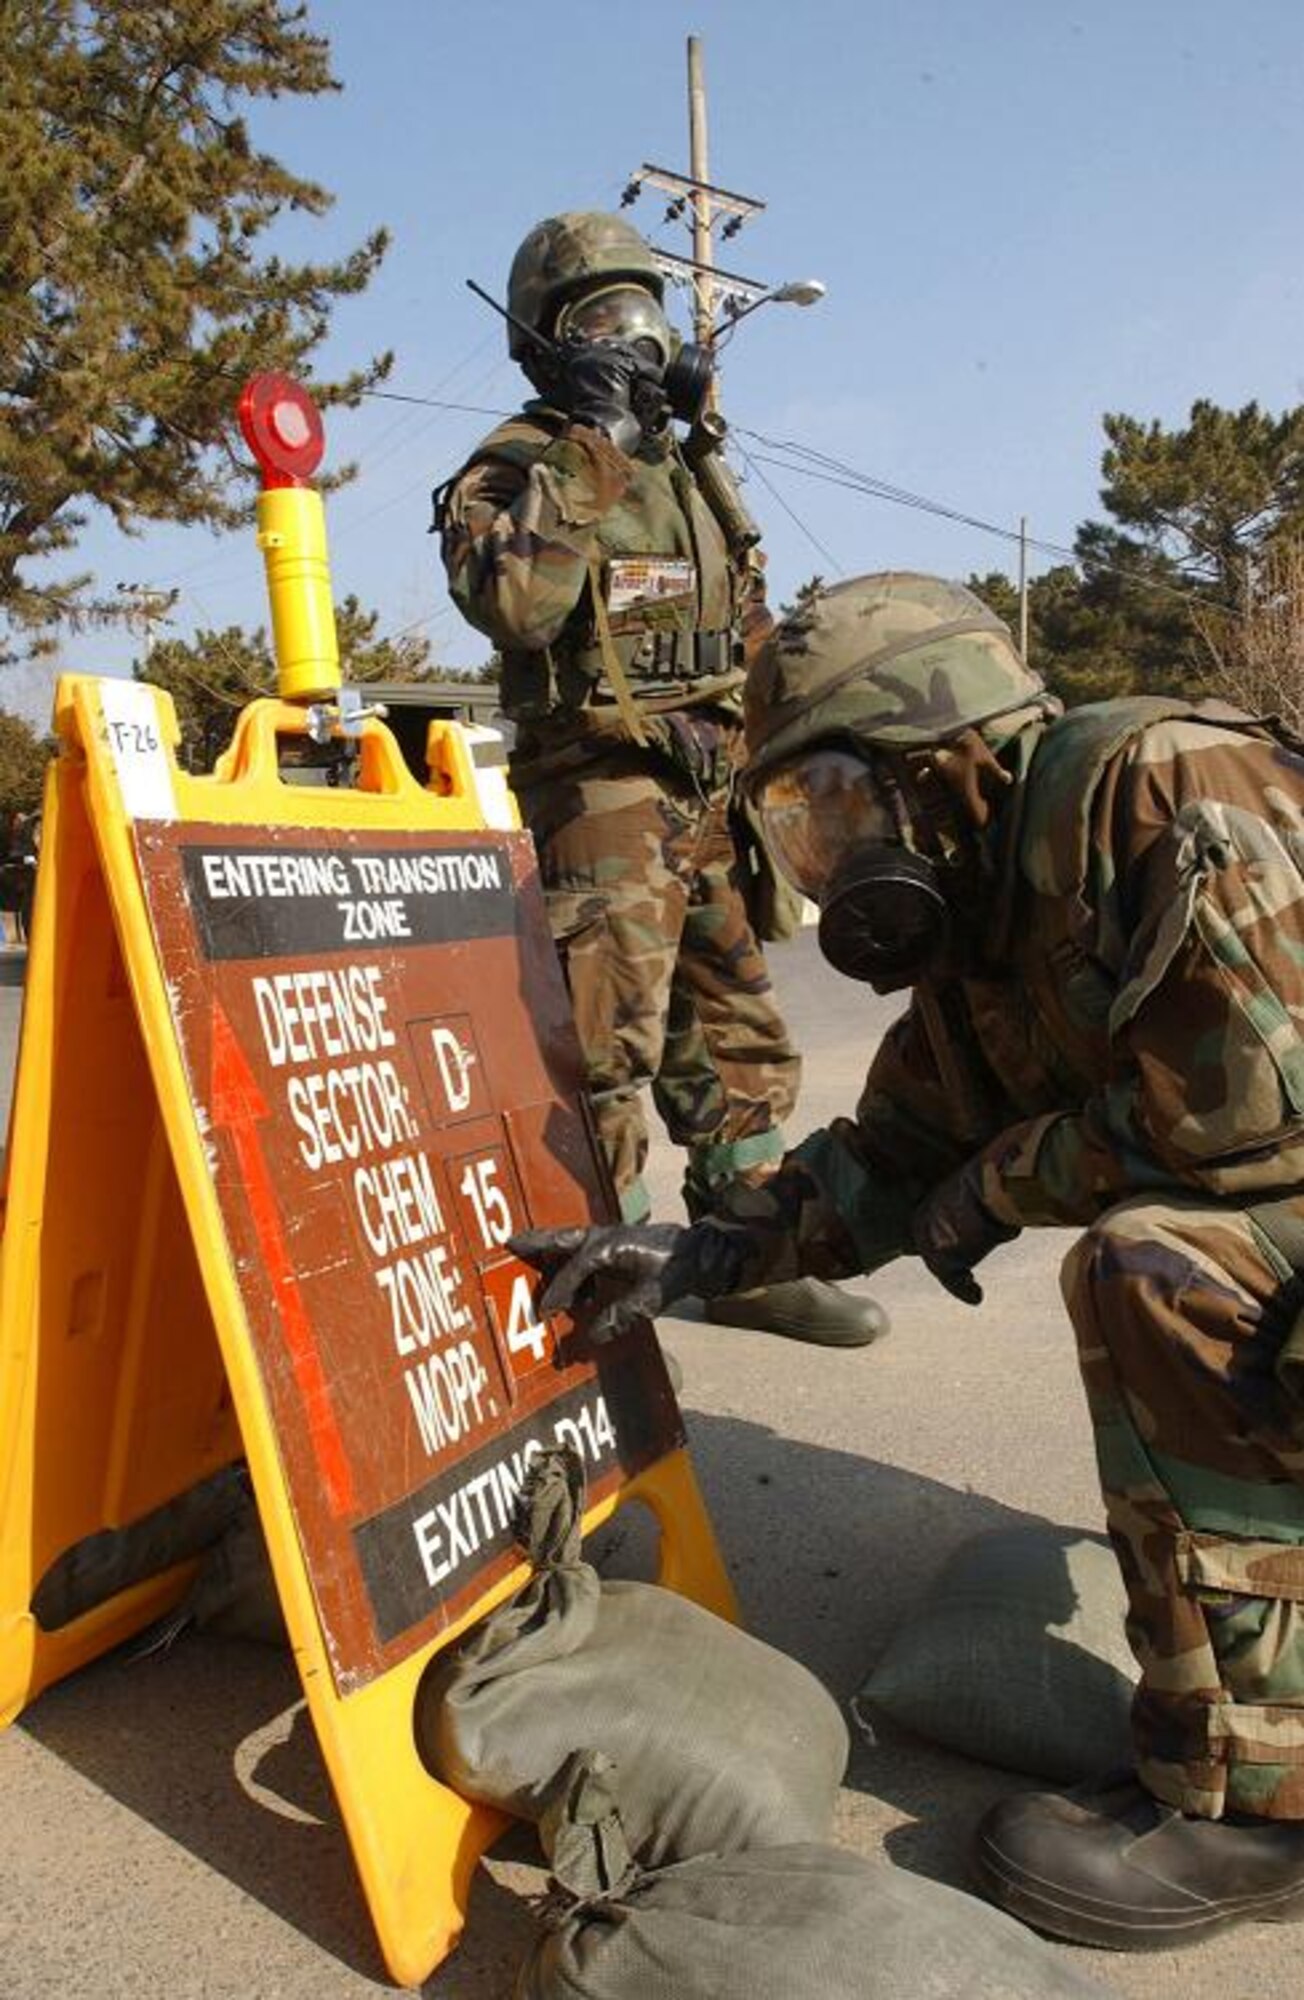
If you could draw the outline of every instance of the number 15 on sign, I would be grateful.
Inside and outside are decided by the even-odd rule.
[[[468,1157],[457,1185],[458,1193],[471,1211],[479,1244],[483,1250],[492,1254],[506,1244],[516,1226],[509,1196],[503,1185],[503,1163],[501,1154],[496,1151],[482,1155]]]
[[[546,1322],[538,1315],[533,1302],[534,1275],[515,1259],[503,1260],[503,1249],[524,1219],[524,1207],[505,1150],[497,1147],[463,1157],[454,1167],[453,1181],[468,1238],[473,1242],[487,1301],[515,1377],[519,1378],[550,1362],[555,1343]]]

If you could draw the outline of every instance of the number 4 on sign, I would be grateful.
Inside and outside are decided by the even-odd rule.
[[[513,1356],[528,1353],[537,1364],[546,1360],[551,1344],[551,1337],[546,1323],[536,1315],[532,1294],[531,1275],[523,1269],[514,1276],[508,1310],[505,1337],[508,1350]]]

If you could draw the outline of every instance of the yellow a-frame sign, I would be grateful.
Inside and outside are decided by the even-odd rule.
[[[341,721],[296,701],[254,701],[211,777],[182,771],[171,699],[144,684],[66,676],[55,700],[61,749],[48,781],[9,1152],[0,1295],[0,1719],[172,1607],[191,1575],[177,1565],[56,1620],[39,1616],[51,1578],[98,1532],[131,1524],[246,1458],[299,1671],[390,1974],[419,1983],[457,1941],[475,1862],[502,1822],[437,1785],[418,1760],[411,1725],[416,1686],[427,1659],[523,1581],[511,1534],[512,1500],[537,1449],[563,1438],[586,1459],[593,1527],[630,1496],[646,1500],[661,1524],[661,1581],[730,1616],[734,1610],[653,1334],[592,1352],[568,1321],[539,1322],[527,1273],[504,1246],[515,1229],[608,1215],[610,1201],[582,1111],[577,1050],[526,835],[485,825],[469,750],[455,724],[432,724],[430,783],[417,784],[379,720],[357,723],[357,784],[309,789],[283,781],[278,746]],[[293,618],[294,579],[273,603],[284,685],[287,637],[307,692],[320,695],[334,627]],[[294,548],[300,488],[273,493],[275,524],[260,511],[269,564]]]

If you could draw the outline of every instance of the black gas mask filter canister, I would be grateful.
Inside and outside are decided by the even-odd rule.
[[[953,922],[935,863],[908,848],[865,842],[852,847],[835,870],[820,900],[818,940],[822,954],[837,971],[885,993],[911,986],[942,959],[952,938]]]

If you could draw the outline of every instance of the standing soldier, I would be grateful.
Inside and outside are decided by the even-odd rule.
[[[856,1113],[807,1138],[762,1189],[733,1194],[694,1227],[536,1233],[514,1247],[553,1273],[543,1309],[562,1307],[602,1272],[606,1331],[677,1296],[815,1274],[846,1277],[910,1252],[959,1300],[979,1304],[978,1262],[1027,1226],[1082,1225],[1062,1274],[1093,1423],[1108,1524],[1130,1602],[1128,1633],[1142,1670],[1133,1708],[1135,1770],[1073,1793],[1024,1795],[1001,1802],[980,1825],[976,1863],[988,1894],[1043,1931],[1120,1950],[1179,1945],[1248,1919],[1304,1918],[1304,745],[1219,703],[1151,697],[1090,704],[1062,716],[987,608],[966,590],[918,575],[886,573],[831,589],[780,626],[748,678],[748,785],[785,873],[821,906],[820,944],[835,967],[884,991],[912,988],[911,1006],[879,1047]]]
[[[708,377],[702,350],[683,350],[662,312],[663,280],[644,239],[621,216],[579,211],[542,221],[519,247],[509,277],[509,350],[539,395],[489,436],[436,496],[436,520],[453,599],[501,653],[503,709],[515,726],[510,779],[536,843],[549,914],[568,980],[598,1133],[626,1219],[644,1220],[649,1204],[642,1177],[648,1143],[640,1092],[648,1084],[673,1140],[687,1149],[684,1195],[690,1216],[705,1212],[727,1186],[759,1182],[778,1165],[800,1074],[743,901],[729,808],[741,746],[740,696],[746,648],[770,624],[745,513],[712,437],[699,423],[681,447],[670,418],[695,419]],[[830,1345],[862,1345],[884,1328],[878,1306],[814,1278],[714,1302],[712,1318]]]

